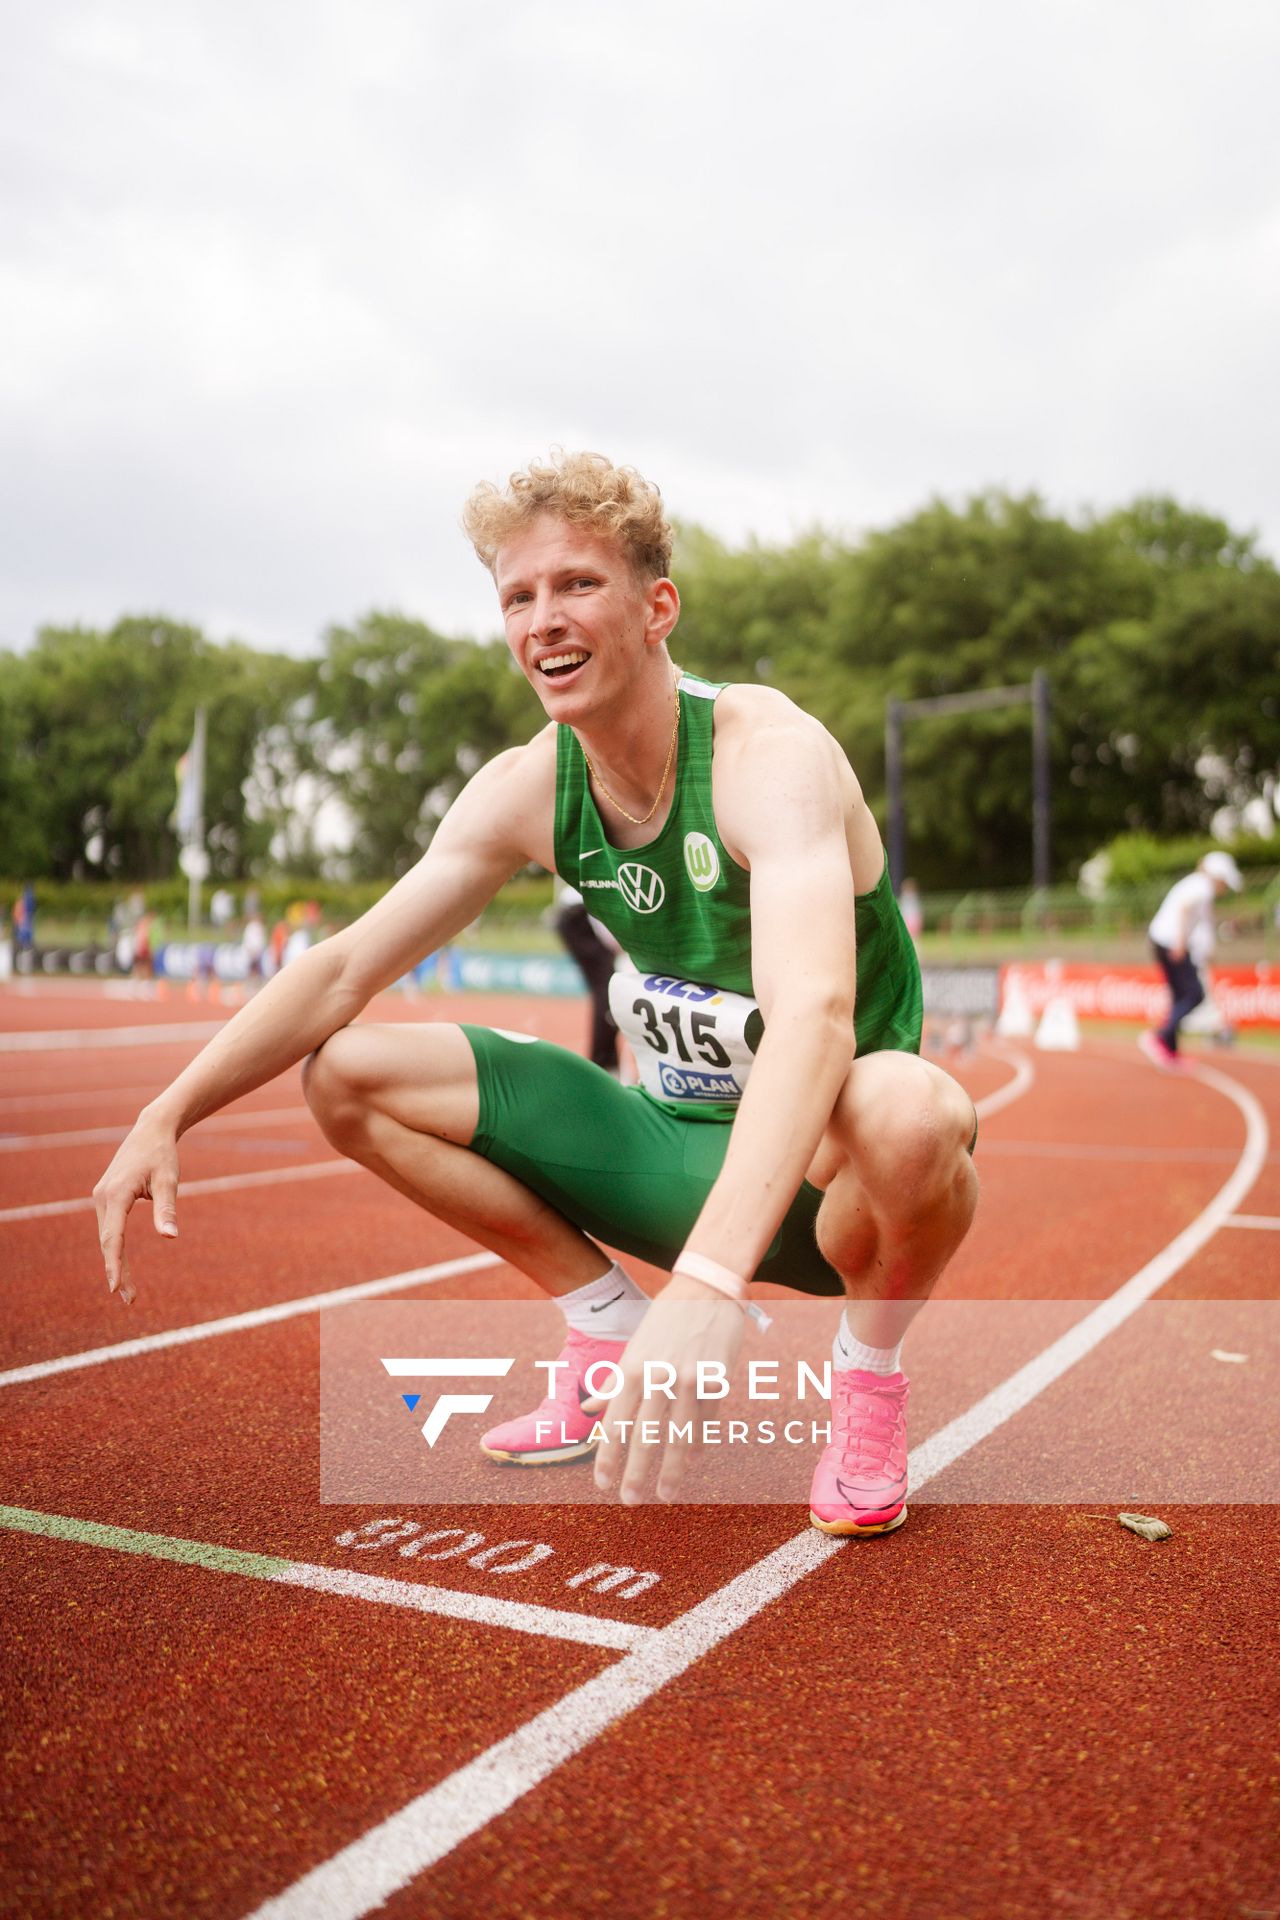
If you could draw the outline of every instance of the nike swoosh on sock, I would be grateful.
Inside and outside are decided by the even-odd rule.
[[[623,1298],[625,1289],[621,1291],[606,1302],[591,1306],[589,1310],[592,1313],[599,1313]]]

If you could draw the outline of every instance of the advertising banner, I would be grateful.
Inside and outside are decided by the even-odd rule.
[[[1169,999],[1167,986],[1155,967],[1076,963],[1012,963],[1001,970],[1002,1003],[1013,991],[1019,994],[1037,1017],[1051,1000],[1065,999],[1071,1003],[1080,1020],[1108,1020],[1155,1025],[1166,1017]],[[1280,968],[1259,964],[1206,968],[1205,980],[1222,1021],[1231,1028],[1280,1027]]]

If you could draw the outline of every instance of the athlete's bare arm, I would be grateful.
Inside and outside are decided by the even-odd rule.
[[[818,1148],[852,1059],[856,959],[854,896],[878,883],[884,862],[879,836],[845,756],[824,728],[782,696],[763,690],[734,690],[716,733],[715,789],[716,820],[728,850],[751,870],[752,978],[764,1018],[764,1036],[734,1124],[724,1165],[689,1240],[689,1247],[749,1277],[763,1258]]]
[[[751,869],[752,979],[765,1017],[765,1033],[733,1126],[726,1158],[686,1247],[748,1278],[753,1274],[797,1191],[823,1135],[854,1054],[853,1013],[856,972],[854,897],[878,883],[884,862],[879,837],[844,756],[822,727],[780,696],[764,690],[735,689],[720,695],[713,780],[717,827],[728,851]],[[643,1498],[647,1449],[625,1446],[627,1421],[688,1423],[698,1412],[690,1384],[700,1360],[730,1366],[742,1339],[742,1310],[693,1278],[676,1272],[627,1346],[624,1389],[612,1398],[596,1463],[596,1484],[607,1489],[620,1477],[620,1496],[627,1505]],[[675,1498],[691,1444],[668,1429],[658,1481],[659,1497]],[[652,1357],[676,1365],[678,1384],[675,1408],[642,1390],[644,1362]]]
[[[513,873],[530,861],[552,865],[555,759],[553,734],[548,728],[526,746],[502,753],[478,772],[458,797],[419,863],[358,921],[294,960],[239,1011],[166,1090],[144,1109],[94,1191],[106,1274],[113,1291],[120,1279],[126,1217],[136,1200],[149,1195],[157,1231],[174,1234],[179,1138],[190,1126],[300,1061],[360,1013],[370,1000],[468,925]]]

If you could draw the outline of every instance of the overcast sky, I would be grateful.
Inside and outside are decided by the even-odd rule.
[[[1275,453],[1280,327],[1280,8],[1241,0],[946,0],[819,3],[397,0],[114,0],[8,3],[0,96],[0,645],[24,645],[42,621],[109,623],[125,611],[161,610],[261,644],[314,651],[324,625],[379,605],[418,614],[447,632],[495,632],[492,590],[456,525],[467,490],[559,442],[634,463],[661,485],[670,509],[726,536],[785,537],[815,520],[851,533],[988,485],[1041,489],[1057,507],[1108,506],[1155,488],[1219,511],[1280,553],[1280,466]]]

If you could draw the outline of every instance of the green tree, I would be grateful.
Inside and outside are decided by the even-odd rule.
[[[140,879],[164,877],[175,870],[177,847],[170,820],[176,800],[175,764],[190,743],[197,706],[209,711],[205,812],[213,872],[220,877],[241,878],[265,850],[267,829],[249,819],[243,789],[256,738],[267,717],[287,699],[298,665],[239,645],[214,646],[196,628],[162,618],[123,618],[107,633],[81,628],[45,628],[20,664],[21,777],[35,786],[43,872],[54,877],[77,877],[94,863],[103,871]]]
[[[1071,653],[1081,633],[1121,611],[1141,615],[1152,599],[1142,563],[1110,534],[1077,526],[1047,511],[1038,498],[992,493],[957,508],[938,502],[840,556],[829,609],[826,651],[813,658],[809,703],[842,741],[878,815],[884,813],[884,727],[887,702],[1025,684],[1038,669],[1047,672],[1053,692],[1054,847],[1058,872],[1097,845],[1097,818],[1109,810],[1072,692]],[[935,887],[1015,884],[1028,878],[1030,866],[1031,728],[1026,708],[912,722],[905,735],[904,766],[911,869],[922,883]]]
[[[543,723],[541,708],[504,647],[445,638],[423,623],[396,614],[370,613],[352,627],[330,627],[308,706],[298,721],[298,764],[318,780],[317,794],[333,794],[345,804],[353,820],[354,839],[349,865],[355,873],[400,875],[420,857],[444,812],[476,768],[497,751],[526,739]]]

